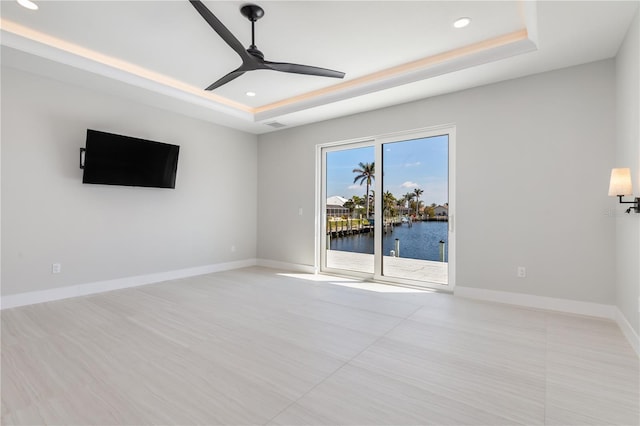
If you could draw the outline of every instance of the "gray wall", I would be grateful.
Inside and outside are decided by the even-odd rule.
[[[611,167],[631,167],[635,195],[640,197],[640,64],[640,12],[637,12],[634,20],[616,58],[617,105],[617,154],[615,164]],[[617,232],[616,253],[617,257],[616,270],[617,305],[636,332],[640,335],[640,317],[639,312],[640,300],[640,215],[629,215],[621,214],[628,206],[615,204]]]
[[[2,78],[2,296],[147,274],[256,258],[257,153],[257,136],[218,126],[74,86],[3,67]],[[81,184],[82,172],[78,166],[78,149],[84,145],[87,127],[95,129],[176,144],[181,146],[176,190]],[[53,262],[62,263],[62,273],[53,275],[50,267]]]
[[[2,295],[6,295],[254,258],[304,265],[314,265],[315,144],[450,123],[457,125],[457,285],[611,304],[616,303],[638,332],[638,240],[640,233],[637,217],[617,214],[621,208],[606,193],[609,169],[630,159],[636,184],[640,189],[638,141],[638,20],[637,16],[618,58],[519,79],[326,122],[276,132],[258,137],[11,69],[2,68]],[[82,185],[76,158],[87,127],[179,144],[181,155],[176,190]],[[527,265],[527,279],[516,279],[515,266]],[[52,275],[50,270],[52,262],[62,262],[63,273]],[[618,149],[612,148],[617,129]]]
[[[615,156],[615,69],[612,59],[491,85],[452,94],[259,136],[258,146],[258,258],[304,265],[314,265],[315,144],[451,123],[457,125],[457,205],[457,285],[609,304],[615,304],[615,223],[607,213],[612,205],[607,195],[608,175]],[[527,266],[527,278],[518,280],[515,268],[519,265]],[[304,215],[297,215],[302,206]]]

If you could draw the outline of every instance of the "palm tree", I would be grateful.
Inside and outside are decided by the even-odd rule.
[[[349,217],[352,217],[352,214],[355,209],[355,204],[352,199],[350,199],[344,203],[343,207],[348,209],[349,211]]]
[[[398,212],[402,212],[404,210],[402,209],[406,207],[406,200],[403,195],[403,197],[395,200],[396,206],[396,208]]]
[[[369,202],[369,206],[375,206],[375,190],[371,189],[368,198]]]
[[[411,202],[415,196],[415,193],[411,192],[409,192],[405,194],[403,198],[407,201],[407,206],[409,210],[409,214],[410,213],[411,207]]]
[[[353,169],[353,173],[357,173],[353,183],[357,183],[359,181],[360,186],[361,185],[366,182],[366,192],[365,196],[366,208],[366,217],[369,218],[369,189],[374,178],[375,172],[375,162],[369,163],[365,163],[359,162],[359,168]]]
[[[422,195],[424,191],[423,190],[419,188],[415,188],[413,192],[415,194],[416,200],[416,216],[419,216],[419,207],[420,203],[419,199],[420,195]]]
[[[393,212],[393,206],[395,205],[396,201],[395,197],[393,195],[390,191],[386,191],[383,195],[383,206],[384,210],[387,215],[387,216],[391,216]]]
[[[364,204],[364,199],[356,195],[353,195],[350,200],[354,203],[354,211],[358,210],[357,211],[357,213],[360,214],[362,213],[362,207]]]

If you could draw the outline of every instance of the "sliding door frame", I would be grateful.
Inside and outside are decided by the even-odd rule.
[[[431,288],[449,292],[453,291],[456,281],[456,234],[455,230],[456,186],[455,172],[456,158],[456,128],[454,124],[444,125],[410,130],[355,139],[338,141],[316,145],[315,236],[315,263],[314,268],[316,272],[370,280],[395,285],[423,288]],[[448,285],[428,282],[420,282],[383,275],[382,228],[382,197],[375,197],[374,210],[374,233],[375,237],[374,246],[374,273],[370,274],[358,272],[326,268],[326,201],[327,197],[326,188],[323,180],[326,176],[326,152],[336,151],[344,149],[373,146],[375,151],[376,175],[373,187],[376,194],[382,194],[383,184],[382,167],[383,155],[382,148],[383,144],[439,136],[448,135],[448,198],[449,206],[448,229]]]
[[[326,157],[325,153],[338,151],[349,149],[371,147],[375,149],[375,141],[372,137],[352,140],[336,142],[325,144],[317,145],[316,156],[317,163],[316,168],[316,234],[315,238],[316,264],[314,269],[318,272],[342,275],[347,275],[351,277],[363,279],[372,279],[375,275],[362,272],[327,268],[322,266],[326,264],[327,239],[326,236],[326,225],[327,221],[326,206],[327,194],[323,179],[326,175]]]

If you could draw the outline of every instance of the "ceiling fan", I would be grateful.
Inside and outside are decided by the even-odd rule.
[[[205,90],[213,90],[241,76],[246,72],[261,69],[318,76],[338,78],[343,78],[345,73],[328,69],[312,66],[289,63],[272,62],[264,59],[264,54],[255,46],[255,22],[264,15],[264,10],[259,6],[252,4],[248,4],[241,7],[241,14],[251,21],[252,35],[252,40],[249,48],[245,49],[241,43],[200,0],[189,0],[194,7],[219,36],[239,55],[242,60],[242,65],[210,85]]]

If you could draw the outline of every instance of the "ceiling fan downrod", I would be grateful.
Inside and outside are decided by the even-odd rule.
[[[251,44],[248,50],[250,53],[259,56],[264,59],[264,55],[257,48],[255,44],[255,22],[264,16],[264,10],[260,6],[252,4],[248,4],[243,6],[242,6],[240,10],[242,15],[246,17],[251,23]]]

